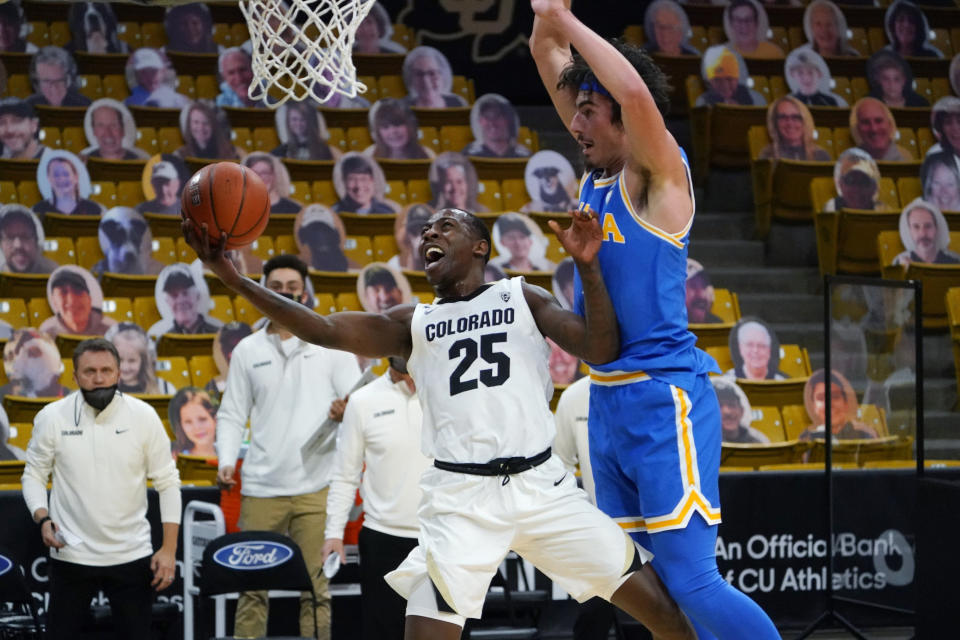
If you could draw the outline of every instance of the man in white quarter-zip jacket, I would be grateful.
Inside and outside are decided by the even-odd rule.
[[[417,512],[421,496],[420,477],[433,461],[421,453],[421,431],[422,413],[414,383],[407,371],[405,359],[391,357],[388,371],[365,387],[350,394],[340,431],[327,505],[328,514],[323,558],[334,552],[344,557],[343,536],[356,491],[360,488],[365,516],[359,536],[361,583],[361,640],[403,640],[406,601],[386,583],[384,576],[397,567],[418,544],[419,526]]]
[[[300,596],[300,636],[330,638],[330,598],[322,567],[322,535],[325,528],[327,493],[335,450],[332,439],[326,454],[311,457],[311,468],[306,468],[300,450],[328,417],[332,402],[347,395],[361,374],[355,355],[306,343],[279,325],[270,324],[240,341],[232,353],[225,389],[217,417],[218,480],[222,486],[232,487],[245,424],[250,423],[250,443],[242,467],[242,498],[239,525],[242,530],[271,531],[288,535],[301,547],[317,599],[317,629],[314,629],[309,594]],[[306,301],[307,266],[294,255],[281,255],[270,259],[263,267],[265,287],[298,302]],[[242,592],[237,607],[234,632],[236,638],[259,638],[266,634],[268,604],[266,592]]]
[[[77,637],[96,591],[103,590],[110,602],[117,637],[133,640],[150,637],[152,586],[158,591],[169,588],[174,578],[176,548],[181,512],[180,479],[170,451],[170,441],[159,417],[147,403],[117,391],[120,358],[114,345],[101,337],[82,341],[73,352],[75,378],[80,390],[46,406],[36,416],[22,480],[22,491],[28,509],[39,526],[43,543],[51,549],[47,639],[58,640]],[[164,543],[154,554],[147,514],[146,481],[150,479],[159,494]],[[52,490],[48,500],[46,483],[52,472]]]

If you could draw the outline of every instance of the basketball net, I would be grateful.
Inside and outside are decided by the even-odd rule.
[[[324,102],[336,93],[352,98],[365,91],[367,87],[356,79],[356,70],[351,57],[356,31],[376,0],[240,0],[239,5],[249,28],[252,51],[253,80],[248,95],[255,100],[264,100],[273,107],[290,100],[301,101],[308,99]]]

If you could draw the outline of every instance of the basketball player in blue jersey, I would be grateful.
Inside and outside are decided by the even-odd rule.
[[[604,362],[616,357],[619,346],[618,326],[596,257],[601,245],[600,227],[593,216],[580,212],[566,231],[550,223],[580,270],[584,315],[565,311],[551,294],[516,277],[485,284],[484,273],[491,246],[489,231],[477,217],[460,209],[441,209],[422,226],[420,256],[437,298],[432,304],[400,305],[380,313],[338,313],[322,316],[241,276],[219,248],[227,239],[212,247],[205,226],[198,230],[190,220],[183,221],[183,233],[200,257],[224,283],[304,341],[369,357],[397,356],[405,358],[423,409],[422,450],[436,463],[422,475],[418,546],[385,580],[408,600],[405,633],[407,640],[453,640],[460,637],[466,618],[479,618],[490,581],[509,550],[515,550],[581,601],[596,596],[607,599],[650,628],[657,637],[690,640],[696,636],[688,620],[668,594],[648,561],[651,556],[590,502],[550,448],[556,432],[548,401],[552,393],[545,336],[579,357]]]
[[[687,330],[685,287],[687,247],[695,207],[687,158],[667,129],[661,112],[669,105],[666,77],[639,48],[601,38],[574,17],[564,0],[531,0],[536,17],[529,44],[542,79],[562,120],[580,145],[587,170],[581,184],[579,210],[599,217],[603,239],[599,261],[620,325],[621,352],[613,362],[591,365],[589,445],[599,507],[654,553],[653,563],[674,599],[690,617],[700,638],[761,640],[780,637],[770,619],[757,604],[723,580],[716,566],[715,545],[720,513],[718,487],[721,429],[718,401],[707,376],[717,363],[695,347],[696,337]],[[575,280],[575,309],[583,311],[582,274]]]

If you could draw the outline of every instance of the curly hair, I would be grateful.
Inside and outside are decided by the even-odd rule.
[[[670,85],[667,77],[646,52],[639,47],[627,43],[620,39],[615,38],[607,40],[637,71],[651,94],[661,114],[666,115],[670,106]],[[556,89],[577,92],[584,83],[600,83],[585,60],[580,54],[575,54],[570,63],[562,70]],[[620,104],[611,99],[612,105],[611,121],[615,124],[622,124],[622,113]]]

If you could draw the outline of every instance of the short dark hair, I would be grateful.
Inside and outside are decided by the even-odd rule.
[[[731,14],[733,10],[742,6],[746,6],[750,8],[753,14],[755,20],[759,20],[759,14],[756,6],[749,0],[732,0],[728,6],[728,10]]]
[[[277,269],[284,268],[292,269],[298,272],[301,276],[304,285],[306,285],[308,276],[308,267],[302,260],[295,255],[291,254],[282,254],[270,258],[263,266],[264,281],[268,279],[271,272]]]
[[[35,239],[38,239],[36,226],[33,218],[28,209],[18,207],[12,208],[0,217],[0,233],[4,232],[9,224],[20,222],[28,226]]]
[[[647,53],[638,47],[627,43],[620,39],[615,38],[607,40],[638,72],[651,94],[661,114],[667,114],[670,104],[669,97],[670,89],[668,78]],[[562,71],[557,86],[560,90],[571,89],[576,93],[584,83],[591,84],[595,82],[600,83],[586,61],[580,54],[575,54],[571,62]],[[611,98],[613,107],[611,121],[619,125],[622,121],[621,105]]]
[[[382,266],[374,266],[364,271],[363,277],[364,287],[382,286],[386,288],[400,288],[393,274],[390,270]]]
[[[90,293],[88,285],[83,276],[70,269],[65,269],[56,274],[51,283],[51,290],[63,287],[70,287],[75,290]]]
[[[477,216],[471,212],[459,209],[453,209],[456,211],[460,211],[466,214],[468,224],[475,235],[479,239],[486,241],[488,247],[484,257],[484,263],[488,262],[490,258],[492,243],[491,234],[485,223]]]
[[[731,406],[742,407],[741,399],[733,387],[726,385],[716,387],[716,392],[719,404],[723,406]]]
[[[114,344],[103,337],[96,337],[84,340],[77,345],[74,350],[72,356],[73,363],[75,370],[78,368],[78,361],[81,355],[88,352],[109,352],[116,361],[118,368],[120,363],[120,356]]]
[[[343,160],[341,167],[341,174],[344,180],[349,175],[359,173],[364,173],[372,176],[374,172],[370,162],[362,156],[357,155],[348,157]]]

